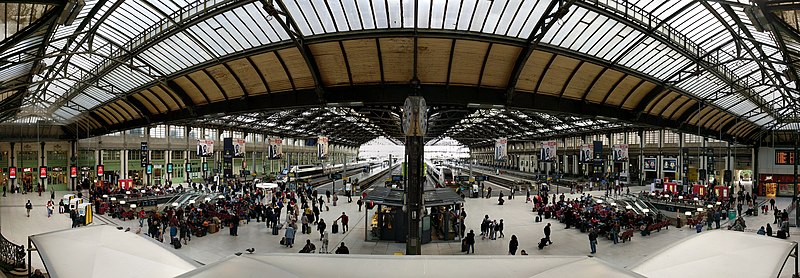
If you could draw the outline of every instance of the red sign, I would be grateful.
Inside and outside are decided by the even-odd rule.
[[[10,167],[9,170],[9,178],[12,179],[16,179],[17,175],[17,171],[16,167]]]
[[[77,176],[77,166],[71,166],[70,169],[70,177],[72,178],[76,178]]]
[[[131,179],[119,179],[118,182],[119,186],[127,190],[133,187],[133,180]]]
[[[43,166],[42,165],[39,169],[39,174],[40,178],[47,178],[47,167]]]
[[[97,175],[98,177],[102,177],[104,173],[104,165],[97,165]]]

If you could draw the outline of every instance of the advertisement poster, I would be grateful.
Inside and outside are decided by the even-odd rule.
[[[39,177],[42,178],[42,179],[47,178],[47,167],[45,166],[41,166],[39,169]]]
[[[318,158],[321,159],[326,159],[329,153],[329,138],[325,136],[319,136],[317,142],[317,150]]]
[[[655,158],[644,158],[643,161],[643,167],[644,171],[656,171],[657,169],[657,159]]]
[[[268,159],[273,160],[277,159],[281,159],[283,154],[282,149],[282,139],[278,138],[269,138],[268,141]]]
[[[766,197],[769,198],[775,198],[777,194],[777,184],[775,183],[767,183],[765,184],[766,190]]]
[[[233,140],[232,138],[233,148],[233,156],[237,158],[241,158],[245,156],[245,141],[244,139],[240,139],[234,138]]]
[[[628,161],[629,158],[628,153],[629,145],[627,144],[616,144],[614,145],[613,146],[613,157],[614,161]]]
[[[502,161],[506,160],[507,156],[507,138],[500,138],[496,140],[495,149],[495,160]]]
[[[593,160],[593,155],[592,148],[591,146],[587,144],[588,145],[581,145],[580,148],[580,162],[584,162],[585,163],[589,162]]]
[[[663,171],[666,172],[676,172],[677,170],[677,159],[675,158],[664,158],[663,161]]]
[[[10,167],[9,170],[9,178],[12,179],[16,179],[17,177],[17,168],[15,167]]]
[[[204,140],[197,140],[197,156],[204,157],[211,157],[214,151],[214,142],[215,141],[206,139]]]
[[[97,175],[98,177],[102,177],[104,174],[104,165],[97,165]]]
[[[70,166],[70,177],[72,178],[76,178],[77,176],[77,166]]]
[[[557,147],[556,141],[544,141],[542,142],[542,146],[540,152],[540,162],[551,162],[555,161],[556,157],[556,145]]]

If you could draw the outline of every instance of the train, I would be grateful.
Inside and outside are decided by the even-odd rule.
[[[287,168],[285,168],[276,176],[278,182],[287,182],[291,173],[295,175],[292,176],[301,179],[313,179],[321,177],[326,177],[331,174],[343,172],[346,167],[350,171],[357,169],[375,168],[379,167],[381,163],[378,161],[361,161],[361,162],[331,165],[332,164],[318,165],[293,165]]]
[[[454,184],[454,176],[452,170],[445,166],[437,165],[437,163],[431,163],[429,160],[424,163],[428,164],[427,169],[429,175],[434,182],[436,187],[444,187],[449,186]]]

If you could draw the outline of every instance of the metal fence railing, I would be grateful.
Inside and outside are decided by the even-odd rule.
[[[15,244],[0,234],[0,268],[2,268],[9,271],[18,268],[25,268],[25,249],[23,245],[19,245]]]

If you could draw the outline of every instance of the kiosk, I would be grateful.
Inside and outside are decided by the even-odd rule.
[[[93,221],[92,204],[90,203],[82,203],[77,206],[78,211],[78,215],[80,218],[80,222],[85,225],[90,225]]]
[[[69,210],[74,210],[78,208],[78,204],[79,205],[84,203],[84,199],[74,198],[69,201]]]
[[[364,200],[367,205],[365,216],[372,221],[365,221],[365,241],[371,241],[388,240],[398,242],[405,242],[408,224],[403,206],[404,190],[384,187],[376,187],[367,191]],[[465,201],[451,188],[438,188],[424,191],[423,196],[425,212],[422,218],[422,244],[437,240],[451,241],[460,239],[461,224],[458,217],[460,209]]]

